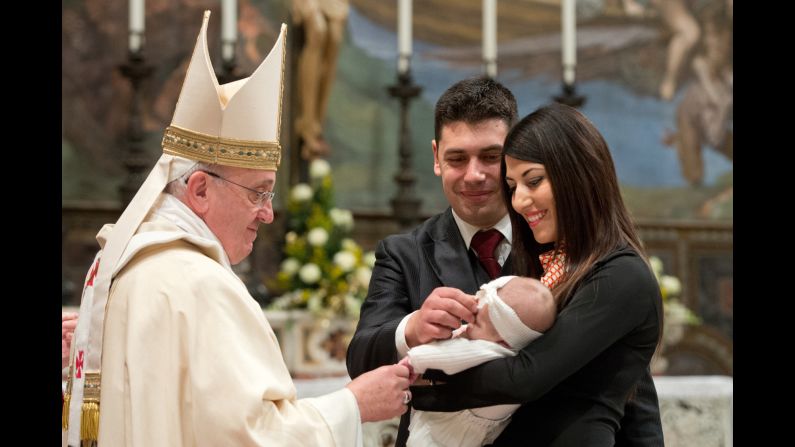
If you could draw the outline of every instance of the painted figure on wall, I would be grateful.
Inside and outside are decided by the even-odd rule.
[[[295,126],[296,131],[302,141],[301,154],[305,160],[328,156],[330,147],[323,137],[322,129],[332,85],[334,81],[338,55],[342,42],[349,9],[348,0],[293,0],[293,22],[303,28],[304,44],[299,57],[297,78],[299,102],[299,111]]]
[[[704,39],[706,45],[706,35],[708,31],[703,27],[712,25],[725,26],[725,22],[721,24],[713,22],[709,25],[703,19],[701,25],[697,17],[696,10],[715,10],[715,6],[721,3],[707,0],[649,0],[645,1],[631,0],[622,0],[621,5],[626,16],[639,18],[659,16],[662,22],[671,34],[668,41],[665,67],[658,91],[660,98],[666,101],[672,101],[684,76],[688,61],[700,40]],[[727,0],[722,4],[730,23],[733,6],[733,0]],[[696,56],[692,61],[695,65]],[[701,74],[697,73],[700,79]]]
[[[677,133],[669,136],[667,143],[675,146],[678,153],[683,177],[693,186],[701,186],[704,178],[704,166],[702,152],[703,146],[709,146],[733,161],[733,130],[732,126],[733,98],[733,76],[731,19],[725,10],[710,7],[703,13],[703,26],[702,49],[693,59],[692,68],[697,80],[687,87],[676,112]]]
[[[687,58],[699,40],[701,31],[698,23],[694,17],[687,4],[690,0],[652,0],[653,5],[659,10],[662,20],[672,34],[668,44],[666,65],[664,75],[659,87],[659,94],[662,99],[668,101],[672,100],[675,94],[682,69],[686,64]]]

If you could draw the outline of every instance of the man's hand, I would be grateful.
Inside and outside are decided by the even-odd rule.
[[[71,343],[77,323],[78,313],[62,312],[62,368],[69,366]]]
[[[407,392],[410,400],[408,388],[410,384],[410,375],[409,368],[402,364],[394,364],[380,367],[359,376],[347,385],[356,398],[359,408],[362,422],[380,421],[401,415],[408,409],[406,400]]]
[[[461,326],[461,320],[473,323],[477,312],[477,303],[473,295],[467,294],[458,289],[447,287],[438,287],[426,298],[420,309],[411,316],[406,325],[405,332],[406,342],[410,348],[419,345],[440,339],[447,339],[451,337],[453,331]]]

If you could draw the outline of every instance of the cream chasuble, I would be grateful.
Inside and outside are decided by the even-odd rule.
[[[360,416],[355,398],[347,388],[322,397],[298,400],[293,382],[284,363],[276,337],[257,302],[249,295],[245,286],[230,268],[223,249],[204,223],[179,201],[163,194],[163,203],[154,215],[150,215],[131,240],[113,281],[106,316],[102,358],[99,446],[359,446],[362,438]],[[98,237],[102,245],[104,235],[113,227],[105,226]]]

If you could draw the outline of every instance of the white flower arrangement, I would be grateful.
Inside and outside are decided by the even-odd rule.
[[[313,191],[311,187],[307,184],[303,183],[299,183],[292,188],[290,192],[290,199],[299,202],[306,202],[312,199]]]
[[[320,159],[316,159],[310,164],[309,169],[309,175],[311,179],[315,180],[322,179],[327,176],[331,174],[331,169],[330,165],[327,161]]]
[[[320,279],[322,275],[321,269],[316,264],[312,263],[307,263],[300,268],[298,272],[299,277],[304,283],[309,284],[316,284]]]
[[[664,310],[663,333],[663,345],[669,346],[678,342],[684,334],[684,326],[689,325],[697,325],[701,323],[700,318],[682,303],[680,299],[682,288],[680,280],[673,276],[664,274],[662,261],[657,256],[651,256],[649,259],[652,269],[660,287],[663,303]]]
[[[334,225],[349,231],[353,228],[353,215],[349,210],[345,210],[336,208],[332,208],[329,212],[329,216],[332,221]]]
[[[355,255],[349,251],[339,251],[334,255],[333,260],[334,264],[338,266],[344,272],[349,272],[353,270],[356,265],[357,261]]]
[[[282,262],[280,267],[281,271],[291,276],[295,274],[301,267],[301,263],[296,259],[291,257],[287,258]]]
[[[309,165],[310,184],[301,183],[294,186],[290,192],[287,205],[288,220],[284,251],[286,256],[277,275],[275,288],[285,292],[271,303],[269,309],[306,309],[320,317],[345,316],[358,318],[360,307],[366,295],[375,259],[374,252],[364,253],[360,246],[349,236],[355,223],[351,211],[333,206],[333,195],[331,169],[327,161],[317,159]]]
[[[375,265],[376,260],[375,253],[371,251],[367,253],[366,253],[363,259],[364,264],[372,269]]]
[[[327,242],[329,238],[328,232],[322,227],[318,227],[310,230],[307,234],[307,240],[309,244],[315,247],[323,247]]]

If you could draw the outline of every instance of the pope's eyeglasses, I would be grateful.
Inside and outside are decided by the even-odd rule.
[[[227,182],[242,188],[256,195],[254,199],[252,196],[249,196],[249,200],[254,203],[257,207],[262,208],[266,204],[272,201],[274,196],[275,196],[275,192],[271,191],[258,191],[254,189],[241,185],[212,172],[206,171],[201,171],[211,176]]]

